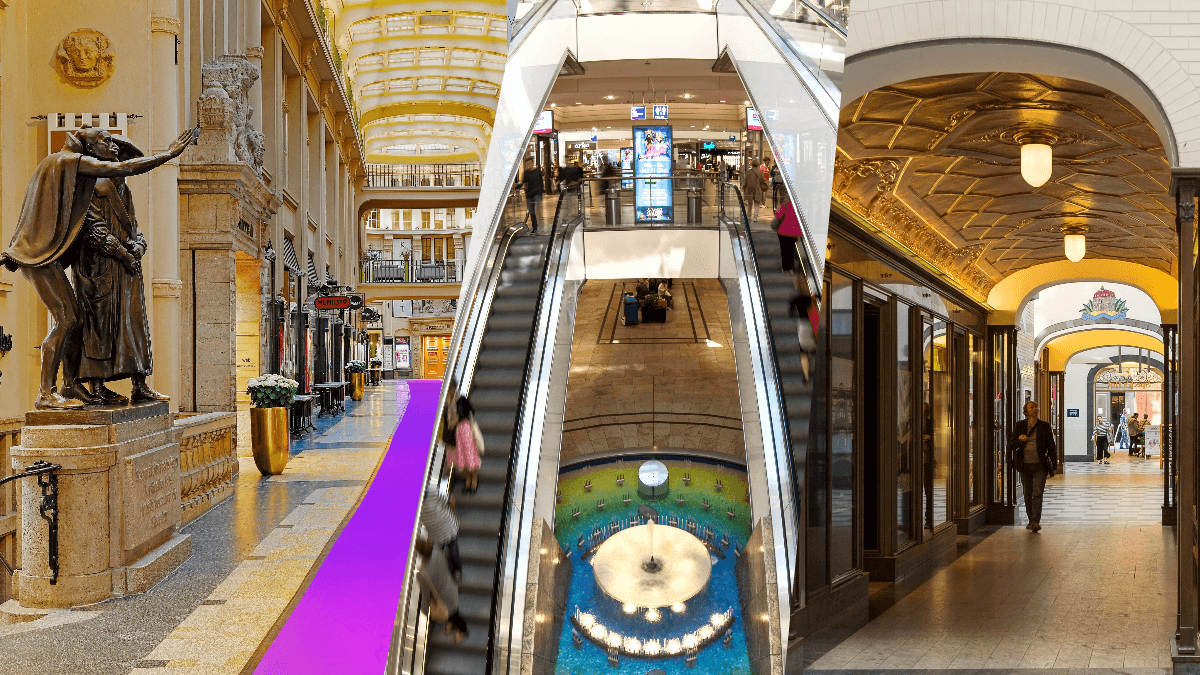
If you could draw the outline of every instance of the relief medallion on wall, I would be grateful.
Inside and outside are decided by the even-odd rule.
[[[65,81],[78,88],[94,88],[106,81],[113,74],[115,56],[110,50],[111,44],[109,39],[98,31],[90,29],[79,29],[66,36],[56,50],[56,67],[60,75]]]

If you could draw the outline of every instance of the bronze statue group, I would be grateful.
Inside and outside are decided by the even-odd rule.
[[[0,254],[0,265],[22,272],[50,312],[53,323],[42,345],[39,393],[35,401],[36,409],[69,409],[83,406],[169,400],[146,384],[153,367],[141,261],[148,245],[138,226],[126,177],[143,174],[180,155],[197,137],[198,130],[186,130],[163,152],[148,157],[129,140],[86,125],[69,135],[63,149],[40,161],[28,186],[16,230],[8,248]],[[105,383],[128,378],[133,381],[130,398],[110,390]],[[62,368],[62,388],[57,387],[59,364]],[[74,285],[68,275],[68,267],[73,271]]]

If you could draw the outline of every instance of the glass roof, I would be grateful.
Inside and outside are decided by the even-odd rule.
[[[398,0],[321,0],[330,14],[335,17],[335,37],[358,107],[368,162],[397,163],[448,163],[484,161],[507,54],[507,21],[505,0],[449,0],[418,2]]]

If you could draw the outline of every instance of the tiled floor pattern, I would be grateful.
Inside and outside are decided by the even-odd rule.
[[[663,323],[624,324],[622,320],[625,292],[636,292],[637,283],[630,281],[619,281],[612,284],[612,291],[598,339],[598,344],[630,343],[706,343],[710,338],[703,304],[699,301],[695,282],[676,282],[669,291],[672,295],[673,307],[667,310],[667,321]]]
[[[591,453],[625,448],[654,447],[695,448],[739,456],[744,454],[739,398],[726,295],[716,279],[675,280],[676,290],[686,280],[691,294],[693,282],[697,305],[703,309],[709,340],[698,342],[596,344],[614,291],[612,281],[590,281],[580,290],[574,331],[564,430],[562,458],[567,459]],[[675,322],[688,322],[687,315],[677,299],[676,310],[668,312],[667,324],[645,324],[629,330],[647,329],[641,335],[676,329]]]
[[[812,664],[812,670],[1082,668],[1169,668],[1170,641],[1174,628],[1175,551],[1170,531],[1150,522],[1103,525],[1064,524],[1048,526],[1039,536],[1019,527],[1001,528]]]
[[[307,442],[311,447],[291,458],[285,473],[264,479],[275,482],[354,481],[357,485],[314,490],[275,527],[231,574],[173,631],[131,671],[131,675],[237,675],[254,656],[307,577],[360,498],[366,481],[377,467],[408,398],[405,384],[387,382],[325,431]],[[252,459],[242,458],[242,476],[258,477]],[[395,389],[395,395],[383,395],[385,389]]]

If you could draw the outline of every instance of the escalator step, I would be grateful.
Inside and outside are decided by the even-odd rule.
[[[486,655],[465,651],[456,651],[454,647],[442,648],[434,648],[432,644],[426,655],[425,671],[426,675],[476,675],[486,672]]]

